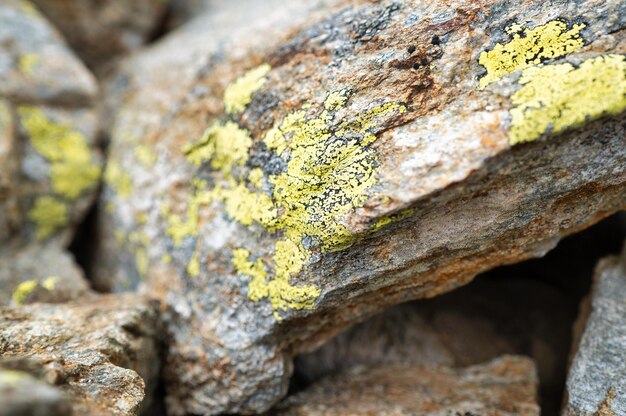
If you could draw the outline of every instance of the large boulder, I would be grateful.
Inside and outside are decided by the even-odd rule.
[[[98,298],[55,305],[51,304],[35,304],[12,308],[0,307],[0,355],[2,359],[17,361],[11,368],[17,371],[34,371],[43,379],[60,389],[71,401],[72,414],[89,415],[113,415],[117,416],[136,415],[142,406],[148,406],[156,385],[160,367],[158,339],[160,335],[157,305],[140,297],[128,294],[116,296],[103,296]]]
[[[504,2],[487,0],[458,4],[405,0],[355,4],[338,0],[313,2],[218,2],[215,9],[128,62],[110,88],[117,100],[102,209],[98,286],[118,290],[137,285],[164,301],[170,346],[165,368],[170,413],[263,412],[286,393],[294,354],[313,348],[347,326],[398,302],[437,295],[469,282],[476,274],[493,267],[543,255],[562,237],[579,230],[626,206],[626,155],[624,118],[626,6],[619,0],[566,2]]]
[[[626,305],[623,301],[626,297],[626,248],[620,257],[608,257],[599,262],[594,278],[594,282],[589,304],[584,304],[580,325],[584,328],[579,341],[575,347],[575,354],[569,371],[563,411],[563,416],[583,416],[587,415],[612,416],[626,414],[626,397],[623,393],[626,389],[626,328],[624,324],[626,317]]]

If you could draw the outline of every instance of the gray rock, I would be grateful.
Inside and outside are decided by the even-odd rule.
[[[81,221],[95,198],[102,162],[98,140],[99,128],[96,113],[92,106],[98,91],[94,77],[72,53],[58,33],[27,0],[5,0],[0,5],[0,243],[20,247],[39,240],[54,241],[66,246],[71,239],[75,225]]]
[[[73,414],[98,415],[136,415],[142,405],[149,405],[156,383],[160,367],[158,348],[158,339],[160,335],[156,306],[135,294],[134,295],[104,296],[79,302],[71,302],[63,304],[39,304],[25,305],[18,308],[0,308],[0,355],[4,359],[26,359],[32,365],[39,367],[42,377],[65,393],[70,397]]]
[[[581,0],[574,2],[527,1],[516,3],[486,0],[459,4],[405,0],[355,4],[339,1],[310,2],[219,2],[213,11],[127,62],[112,86],[115,114],[102,208],[102,241],[97,268],[98,286],[118,290],[139,285],[166,304],[165,318],[171,337],[165,373],[170,414],[265,411],[287,391],[292,355],[310,350],[344,328],[391,305],[413,299],[435,296],[463,285],[485,269],[543,255],[561,239],[626,206],[626,154],[624,120],[624,4],[619,1]]]
[[[0,416],[65,416],[70,414],[71,408],[69,404],[69,399],[59,389],[39,380],[27,373],[22,371],[6,369],[0,369]]]
[[[463,415],[506,416],[538,416],[540,412],[536,395],[538,383],[533,363],[528,357],[504,356],[484,364],[461,369],[453,369],[442,367],[421,367],[397,364],[369,368],[365,367],[355,368],[343,374],[323,380],[304,391],[286,399],[272,414],[305,416],[322,415],[412,415],[435,416]]]
[[[623,323],[626,318],[626,305],[624,301],[626,294],[626,249],[620,257],[605,258],[599,262],[596,269],[590,307],[585,314],[586,322],[569,371],[563,412],[563,416],[585,416],[589,415],[610,416],[626,414],[626,361],[622,353],[626,350],[626,328]]]
[[[7,305],[11,303],[18,305],[36,302],[43,302],[58,303],[74,299],[86,299],[92,293],[82,271],[75,263],[71,255],[54,244],[42,245],[34,244],[25,248],[16,250],[6,249],[0,249],[0,305]]]

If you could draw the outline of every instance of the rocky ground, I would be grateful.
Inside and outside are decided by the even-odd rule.
[[[626,415],[625,336],[626,250],[619,255],[626,233],[626,143],[626,5],[618,0],[520,1],[326,0],[287,2],[276,0],[161,0],[157,1],[3,0],[0,4],[0,415],[201,415],[224,414],[502,416],[525,415]]]

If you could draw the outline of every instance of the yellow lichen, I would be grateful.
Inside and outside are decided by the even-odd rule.
[[[398,213],[386,216],[379,219],[370,230],[371,233],[375,233],[388,225],[401,221],[413,214],[416,210],[412,208],[410,208],[401,211]]]
[[[224,95],[224,101],[225,111],[230,114],[236,114],[242,112],[251,101],[253,93],[257,91],[266,81],[265,77],[271,68],[268,64],[263,64],[247,72],[242,76],[227,86]]]
[[[255,168],[250,171],[250,172],[248,176],[248,179],[251,185],[257,189],[261,189],[263,185],[263,170],[260,168]]]
[[[21,73],[28,77],[32,76],[34,72],[34,68],[39,64],[40,59],[38,55],[34,53],[28,53],[20,55],[18,62],[18,66]]]
[[[545,133],[558,133],[605,115],[614,115],[626,110],[626,59],[623,55],[611,54],[585,60],[576,68],[570,63],[532,67],[523,71],[519,82],[522,86],[512,97],[512,102],[515,106],[511,111],[511,127],[508,134],[510,145],[535,140]]]
[[[147,167],[153,166],[156,161],[156,155],[153,150],[149,145],[144,144],[135,146],[135,156],[140,163]]]
[[[32,377],[27,373],[22,371],[12,370],[8,370],[0,369],[0,384],[15,385],[23,381]]]
[[[57,276],[50,276],[46,278],[45,278],[41,284],[42,287],[49,291],[53,291],[54,290],[59,279]]]
[[[192,277],[197,277],[200,273],[200,263],[199,259],[198,254],[197,252],[194,252],[187,266],[186,270],[188,275]]]
[[[104,180],[107,185],[116,192],[117,195],[122,198],[127,198],[132,194],[133,186],[130,177],[115,160],[109,160],[104,173]]]
[[[497,43],[492,50],[482,52],[479,57],[479,63],[487,69],[487,74],[479,80],[479,88],[483,89],[490,83],[498,80],[507,74],[539,64],[545,60],[564,56],[582,47],[584,43],[580,33],[585,26],[584,24],[573,24],[569,29],[566,23],[560,20],[554,20],[531,29],[526,27],[520,34],[521,26],[517,24],[512,25],[506,29],[508,33],[513,35],[511,40],[504,44]]]
[[[324,252],[346,249],[357,240],[342,222],[347,214],[365,203],[368,191],[375,183],[376,154],[371,147],[382,124],[392,116],[406,111],[402,104],[385,102],[346,120],[335,120],[336,113],[346,106],[350,93],[347,89],[331,91],[317,111],[308,103],[287,114],[265,134],[262,140],[267,150],[285,158],[287,168],[282,173],[266,176],[261,168],[245,169],[255,143],[249,133],[233,121],[232,117],[245,109],[253,92],[261,86],[270,66],[262,66],[248,73],[227,87],[224,98],[227,119],[214,121],[198,142],[187,146],[183,149],[188,161],[197,166],[208,166],[221,174],[210,188],[205,181],[193,181],[192,186],[194,190],[184,216],[170,213],[167,207],[162,211],[167,220],[167,233],[178,247],[184,238],[198,235],[200,207],[216,202],[221,203],[229,217],[243,225],[260,224],[269,232],[278,234],[271,262],[266,263],[260,258],[250,261],[251,253],[243,247],[233,251],[232,264],[238,273],[249,277],[248,298],[253,301],[269,299],[276,317],[280,319],[279,312],[291,309],[311,308],[321,293],[315,285],[294,286],[290,280],[305,270],[311,259],[311,248],[305,248],[304,239],[308,240],[307,247],[317,246]],[[199,272],[195,253],[186,270],[191,275]],[[270,184],[271,193],[264,192],[263,183]]]
[[[71,129],[68,125],[54,123],[39,109],[35,107],[23,106],[18,109],[21,121],[29,136],[32,146],[51,163],[50,176],[53,189],[55,193],[71,201],[79,197],[83,192],[93,188],[97,185],[100,175],[100,169],[97,164],[93,163],[89,146],[84,135],[78,131]]]
[[[211,167],[220,170],[226,175],[230,174],[230,170],[235,166],[242,166],[247,159],[249,150],[252,144],[252,140],[248,132],[242,129],[234,122],[229,121],[223,124],[219,122],[213,123],[205,132],[202,139],[198,142],[186,147],[183,151],[187,154],[188,161],[198,166],[207,161],[211,161]]]
[[[66,203],[54,197],[48,196],[42,196],[37,198],[34,205],[28,213],[28,218],[36,224],[37,228],[36,234],[38,239],[45,239],[67,224],[69,220],[68,207]]]
[[[142,279],[146,277],[149,265],[149,261],[147,253],[145,247],[139,247],[135,249],[135,265],[137,272]]]
[[[24,304],[29,294],[33,292],[38,285],[37,280],[27,280],[20,283],[15,289],[12,295],[12,299],[16,305],[20,305]]]

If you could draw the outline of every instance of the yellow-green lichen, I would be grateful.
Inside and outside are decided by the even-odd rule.
[[[18,67],[21,73],[29,77],[33,75],[35,67],[39,64],[40,58],[38,54],[32,53],[21,54],[18,61]]]
[[[122,198],[127,198],[131,195],[133,188],[132,182],[129,176],[115,160],[110,160],[107,164],[104,174],[104,181],[110,188],[114,190],[117,195]]]
[[[508,134],[510,145],[535,140],[545,133],[558,133],[605,115],[614,115],[626,110],[626,59],[624,55],[610,54],[585,60],[577,68],[569,63],[532,67],[524,70],[519,82],[522,86],[511,98],[514,107],[511,111],[511,127]]]
[[[197,252],[194,252],[187,266],[186,270],[188,275],[192,277],[196,277],[199,276],[200,272],[200,262],[199,257]]]
[[[236,123],[229,121],[223,124],[216,121],[206,130],[202,138],[199,142],[186,147],[184,150],[189,161],[199,167],[203,162],[210,161],[212,168],[220,170],[226,175],[230,174],[232,167],[237,166],[242,166],[247,159],[249,150],[252,144],[252,140],[248,132],[240,128]]]
[[[135,146],[135,156],[139,163],[147,167],[151,167],[156,161],[156,155],[153,150],[149,145],[145,144]]]
[[[224,95],[224,104],[226,113],[235,114],[242,112],[251,101],[253,93],[257,91],[265,82],[265,77],[271,68],[268,64],[263,64],[247,72],[242,76],[227,86]]]
[[[410,209],[405,209],[395,214],[390,215],[380,218],[374,225],[370,230],[370,233],[374,233],[377,232],[388,225],[399,222],[412,215],[416,210],[412,208],[408,208]]]
[[[26,372],[14,370],[8,370],[0,369],[0,384],[10,385],[12,386],[32,378],[32,376]]]
[[[38,284],[37,280],[27,280],[20,283],[15,289],[12,295],[12,299],[16,305],[20,305],[24,304],[29,294],[33,292],[37,288]]]
[[[253,301],[269,299],[277,319],[281,310],[310,308],[321,293],[315,285],[293,286],[291,279],[305,270],[311,259],[310,247],[316,246],[323,252],[345,249],[357,240],[342,222],[347,214],[365,203],[368,190],[376,183],[375,170],[378,163],[371,145],[377,138],[376,134],[386,120],[405,111],[405,107],[398,103],[383,103],[344,120],[335,120],[337,112],[345,107],[351,94],[347,89],[329,92],[322,106],[316,108],[307,103],[289,113],[268,131],[262,139],[266,149],[282,157],[286,164],[284,172],[268,176],[260,167],[247,170],[246,164],[255,144],[249,133],[232,120],[234,114],[243,111],[250,100],[239,100],[240,106],[232,106],[234,89],[257,90],[270,67],[265,67],[238,80],[228,87],[224,99],[227,119],[212,123],[199,141],[184,148],[188,161],[197,166],[208,166],[222,174],[210,188],[205,181],[193,181],[193,192],[184,217],[170,212],[166,207],[163,213],[167,219],[167,233],[178,247],[184,238],[198,235],[200,206],[220,202],[229,217],[243,225],[259,224],[277,236],[271,260],[266,263],[261,258],[251,259],[252,254],[244,247],[233,250],[232,264],[238,273],[249,277],[248,298]],[[197,269],[193,257],[188,266],[188,273]],[[271,192],[264,192],[264,182],[269,185]],[[256,87],[247,89],[244,85]]]
[[[43,280],[41,284],[42,287],[49,291],[53,291],[56,287],[57,282],[58,284],[59,278],[56,276],[49,276]]]
[[[520,24],[510,25],[506,31],[513,36],[511,40],[505,44],[497,43],[494,48],[488,51],[483,51],[479,56],[479,62],[487,71],[486,75],[480,79],[479,85],[480,89],[510,73],[539,64],[545,60],[564,56],[582,47],[585,43],[579,33],[585,28],[584,24],[574,24],[570,27],[564,22],[560,20],[554,20],[542,25],[532,28],[525,28],[522,33]]]
[[[35,107],[23,106],[18,109],[21,122],[29,135],[32,146],[51,163],[50,176],[53,189],[55,193],[71,201],[76,199],[84,192],[96,186],[100,176],[100,169],[98,165],[93,163],[90,150],[85,137],[81,132],[74,130],[67,125],[55,123],[50,119],[39,109]]]
[[[49,196],[41,196],[36,199],[34,205],[28,213],[28,218],[36,224],[37,228],[36,235],[38,239],[44,239],[54,234],[59,229],[66,225],[69,220],[69,216],[67,203],[57,198]]]
[[[135,250],[135,266],[138,274],[142,279],[146,277],[149,265],[149,261],[146,249],[143,247],[137,247]]]

